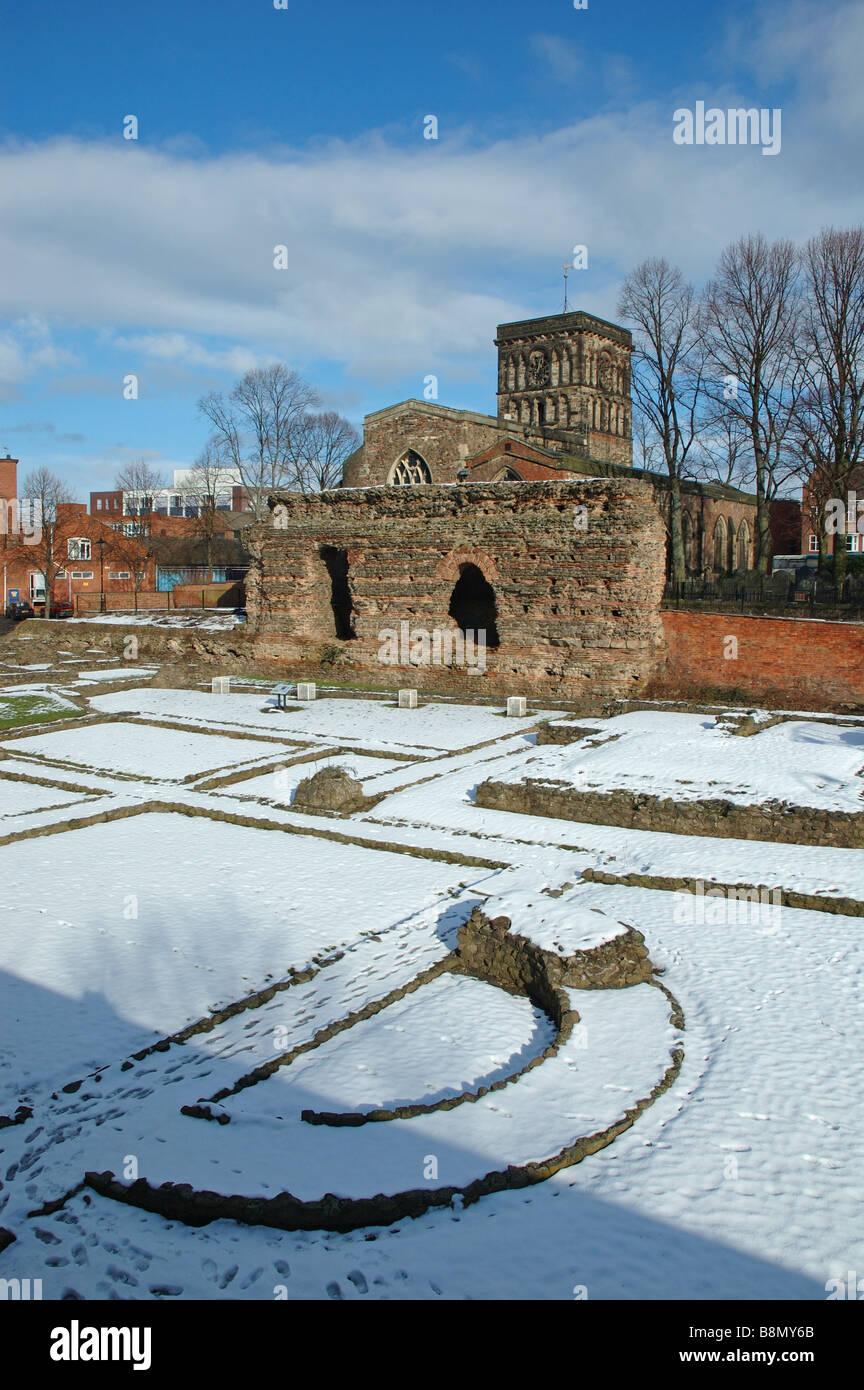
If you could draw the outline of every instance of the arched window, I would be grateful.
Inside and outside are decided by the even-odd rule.
[[[748,571],[750,567],[750,545],[749,528],[746,519],[742,519],[738,529],[737,546],[737,568],[742,571]]]
[[[694,567],[693,562],[693,539],[692,520],[689,512],[684,510],[682,514],[682,536],[685,570],[686,573],[691,573]]]
[[[522,477],[516,470],[509,466],[504,466],[491,480],[492,482],[509,481],[523,481]]]
[[[727,531],[725,520],[722,516],[717,518],[714,529],[713,560],[713,567],[715,571],[726,572]]]
[[[393,467],[388,480],[389,485],[404,485],[427,484],[431,483],[431,473],[428,466],[421,456],[413,450],[408,449]]]

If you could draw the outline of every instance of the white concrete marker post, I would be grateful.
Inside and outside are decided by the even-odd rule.
[[[226,676],[212,677],[211,690],[213,694],[230,694],[230,682],[231,678]]]
[[[418,700],[418,691],[415,689],[400,689],[398,693],[398,708],[403,709],[413,709],[417,708]]]
[[[305,701],[315,701],[317,692],[315,683],[298,683],[297,688],[297,699]]]
[[[524,717],[527,712],[527,701],[526,697],[507,697],[507,702],[506,713],[508,717]]]

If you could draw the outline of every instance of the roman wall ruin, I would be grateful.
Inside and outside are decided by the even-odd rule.
[[[346,489],[315,495],[289,494],[274,500],[271,523],[256,528],[249,539],[254,561],[247,580],[247,612],[257,658],[276,665],[339,658],[356,669],[374,671],[382,684],[435,689],[448,674],[446,644],[437,663],[413,635],[486,631],[483,667],[466,652],[461,671],[482,695],[484,679],[527,691],[610,697],[638,693],[656,666],[662,640],[660,605],[664,575],[664,530],[649,483],[620,477],[567,481]],[[396,662],[381,657],[386,633],[404,633],[406,624],[410,650],[402,643]],[[460,668],[458,641],[452,666]]]

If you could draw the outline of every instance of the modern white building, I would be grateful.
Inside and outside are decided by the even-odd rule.
[[[152,513],[158,515],[177,517],[196,517],[204,504],[202,480],[200,472],[193,468],[173,469],[173,485],[151,493],[123,492],[123,515],[131,517]],[[243,485],[239,469],[226,467],[218,470],[215,476],[215,504],[218,511],[245,510]]]

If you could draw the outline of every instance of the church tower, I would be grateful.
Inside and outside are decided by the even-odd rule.
[[[498,349],[498,416],[500,421],[510,421],[543,446],[606,462],[632,466],[632,443],[629,357],[633,349],[630,331],[581,311],[499,325],[495,342]]]

